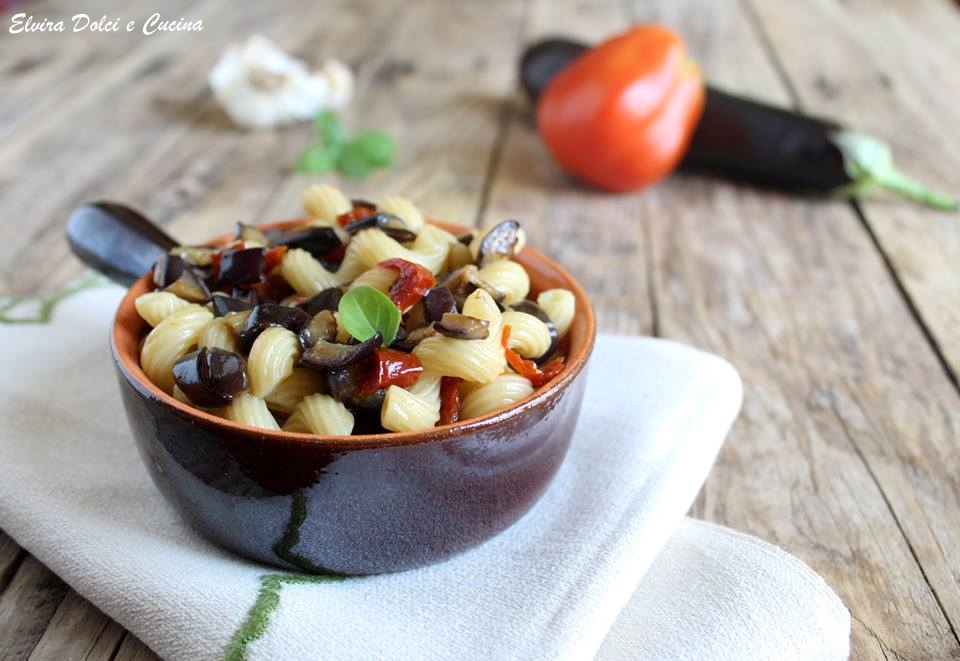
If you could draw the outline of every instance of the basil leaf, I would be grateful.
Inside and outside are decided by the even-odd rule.
[[[350,146],[363,154],[368,163],[374,167],[386,168],[391,165],[397,148],[396,143],[392,137],[383,132],[375,130],[363,130],[350,142]]]
[[[304,173],[314,173],[318,174],[328,172],[334,168],[337,162],[339,150],[320,145],[313,145],[305,150],[299,158],[295,167],[296,171]]]
[[[362,342],[374,336],[377,332],[381,333],[383,340],[382,346],[389,346],[394,340],[401,321],[400,310],[385,294],[367,284],[351,288],[341,299],[339,305],[339,313],[341,322],[352,337]]]
[[[317,116],[314,122],[314,129],[324,145],[331,147],[340,147],[346,140],[345,131],[339,118],[334,112],[328,111],[324,111]]]
[[[337,169],[343,174],[349,178],[354,179],[363,179],[369,174],[370,166],[363,152],[355,148],[352,143],[345,144],[340,154],[337,163]]]

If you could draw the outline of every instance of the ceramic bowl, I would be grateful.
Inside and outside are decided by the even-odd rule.
[[[573,433],[586,385],[586,367],[595,339],[594,312],[582,288],[563,268],[529,247],[515,257],[529,271],[533,293],[558,286],[572,290],[576,298],[577,314],[566,339],[567,365],[555,379],[523,401],[476,419],[416,432],[345,437],[309,435],[257,429],[239,425],[176,401],[151,383],[139,365],[139,344],[149,329],[136,312],[133,300],[153,287],[147,274],[135,283],[120,304],[112,332],[112,349],[127,417],[142,458],[157,487],[190,525],[215,543],[248,558],[289,569],[340,574],[369,574],[402,570],[440,561],[491,538],[518,520],[537,501],[561,465]]]

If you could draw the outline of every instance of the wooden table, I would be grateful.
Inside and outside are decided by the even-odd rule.
[[[960,656],[960,396],[960,218],[885,199],[855,204],[795,199],[692,176],[678,176],[642,194],[614,196],[587,189],[563,176],[546,156],[515,89],[515,62],[523,43],[541,34],[561,32],[593,41],[641,19],[665,22],[683,33],[713,84],[841,119],[890,140],[904,168],[953,193],[960,193],[960,13],[950,0],[665,1],[531,0],[288,1],[245,6],[223,0],[118,3],[88,0],[82,11],[141,22],[156,10],[165,18],[203,19],[202,33],[8,34],[9,16],[16,10],[59,19],[79,11],[66,3],[26,2],[0,16],[0,292],[6,295],[59,287],[83,272],[61,238],[69,209],[91,198],[115,198],[140,207],[185,241],[201,240],[238,220],[254,221],[297,214],[300,191],[311,179],[289,173],[310,127],[248,134],[232,129],[206,89],[205,75],[226,43],[260,31],[312,63],[337,54],[357,69],[360,87],[348,117],[351,125],[389,130],[402,144],[397,167],[343,187],[359,196],[401,191],[434,216],[482,224],[513,216],[523,221],[532,242],[568,266],[593,294],[602,331],[662,335],[719,353],[739,367],[746,386],[744,410],[691,514],[733,526],[781,545],[820,572],[851,609],[853,657],[927,659]],[[153,654],[0,532],[0,659],[151,659]]]

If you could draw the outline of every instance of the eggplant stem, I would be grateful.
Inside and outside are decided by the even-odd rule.
[[[847,131],[839,131],[831,135],[831,139],[843,156],[846,173],[851,178],[851,183],[835,191],[835,196],[847,198],[860,198],[877,188],[882,188],[929,207],[945,211],[955,211],[959,208],[957,200],[944,193],[928,187],[895,167],[889,145],[875,137],[869,135]]]

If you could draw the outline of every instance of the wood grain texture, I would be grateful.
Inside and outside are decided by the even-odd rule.
[[[660,334],[722,354],[740,369],[746,385],[745,408],[693,513],[746,530],[786,547],[824,575],[854,614],[853,658],[946,658],[959,656],[960,568],[960,399],[914,313],[918,314],[955,377],[960,354],[956,219],[888,201],[864,204],[865,223],[848,204],[796,200],[697,177],[679,176],[640,195],[606,195],[581,186],[553,166],[532,127],[529,110],[513,89],[515,65],[523,40],[558,31],[594,42],[636,20],[660,20],[681,30],[712,83],[773,101],[837,115],[890,139],[904,168],[957,192],[956,113],[960,15],[945,1],[750,1],[446,0],[324,2],[322,13],[306,0],[236,10],[225,0],[168,5],[205,20],[205,31],[150,38],[91,36],[0,42],[0,295],[56,287],[82,272],[60,238],[70,208],[93,197],[119,198],[141,208],[186,242],[204,239],[237,221],[299,215],[301,188],[321,179],[291,174],[290,167],[311,136],[309,126],[249,134],[233,129],[206,89],[205,75],[226,43],[258,30],[312,63],[335,53],[358,72],[358,94],[347,121],[352,129],[371,127],[390,131],[401,143],[396,166],[360,183],[325,177],[360,197],[406,194],[433,217],[490,224],[511,216],[523,222],[532,243],[563,263],[591,290],[603,332]],[[143,660],[157,657],[0,533],[0,658],[81,658]],[[76,12],[65,3],[45,0],[32,4],[34,14]],[[159,8],[139,0],[120,13],[141,19]],[[90,14],[113,5],[110,0],[92,0]],[[928,144],[946,153],[931,160]]]
[[[769,42],[799,104],[809,112],[833,116],[849,126],[883,138],[893,147],[896,160],[904,171],[960,199],[960,133],[957,129],[957,91],[960,87],[960,43],[955,34],[960,25],[960,11],[948,0],[913,1],[857,0],[840,3],[829,0],[814,0],[804,3],[745,0]],[[921,209],[881,195],[862,203],[865,220],[941,352],[956,384],[960,369],[960,215]],[[809,34],[817,34],[816,47],[811,49]]]

